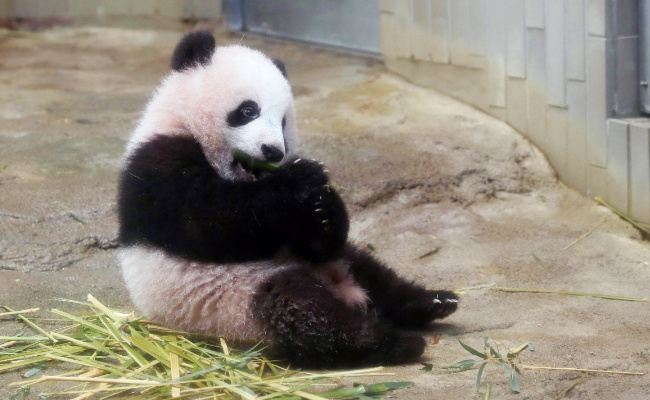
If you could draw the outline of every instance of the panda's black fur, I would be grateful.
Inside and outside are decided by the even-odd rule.
[[[271,258],[285,246],[294,255],[311,262],[326,262],[342,256],[349,225],[346,210],[338,194],[327,186],[328,179],[318,163],[305,161],[285,165],[275,174],[255,181],[235,182],[221,178],[207,161],[199,143],[192,139],[159,135],[143,145],[130,157],[120,182],[120,239],[123,245],[148,245],[162,249],[177,256],[194,260],[227,263],[259,260]]]
[[[425,343],[421,335],[401,330],[426,327],[432,320],[446,317],[457,309],[457,296],[448,291],[431,291],[401,278],[366,251],[347,242],[349,222],[344,203],[331,185],[322,164],[297,157],[288,138],[287,125],[296,130],[291,101],[268,121],[268,129],[281,129],[283,138],[260,145],[259,156],[281,163],[277,172],[254,177],[239,170],[234,161],[210,146],[213,142],[202,136],[229,134],[221,132],[194,132],[189,128],[175,132],[159,131],[158,112],[152,104],[130,144],[119,183],[119,206],[121,257],[124,276],[135,303],[150,317],[175,328],[219,335],[235,335],[242,339],[271,341],[294,364],[310,367],[327,367],[402,363],[417,360],[424,350]],[[179,44],[172,58],[172,79],[191,79],[200,68],[209,68],[218,56],[212,35],[205,32],[189,33]],[[238,129],[266,115],[267,106],[243,98],[221,113],[223,130]],[[260,68],[277,68],[280,73],[272,76],[280,93],[287,91],[280,80],[287,76],[283,63],[260,58],[264,64]],[[167,80],[157,94],[165,101],[175,93],[164,93]],[[226,51],[242,52],[244,60],[252,50],[238,48]],[[172,126],[178,126],[174,117],[161,116]],[[218,171],[238,171],[233,177]]]

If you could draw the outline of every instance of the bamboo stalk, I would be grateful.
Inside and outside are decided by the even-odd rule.
[[[594,200],[600,203],[611,210],[625,220],[634,226],[638,229],[647,234],[650,234],[650,226],[638,222],[630,217],[626,214],[615,207],[601,198],[599,197],[595,197]]]
[[[579,237],[571,243],[563,248],[562,250],[564,251],[568,249],[576,244],[588,236],[592,233],[606,221],[607,217],[608,216],[604,216],[601,220],[600,222],[599,222],[588,231]]]
[[[13,311],[0,313],[0,317],[9,316],[19,314],[23,314],[32,313],[36,312],[40,310],[39,308],[32,308],[34,309],[29,309],[17,311]],[[6,309],[8,308],[6,307],[2,306]]]
[[[17,313],[16,316],[31,327],[31,328],[44,335],[48,337],[52,342],[57,343],[57,340],[37,325],[28,319],[22,316],[21,314]],[[2,306],[4,308],[10,312],[15,312],[13,313],[17,312],[6,306]]]
[[[220,338],[220,343],[222,347],[223,351],[223,353],[227,356],[229,356],[230,355],[228,345],[227,347],[226,341],[222,338]]]
[[[97,388],[92,391],[82,394],[70,400],[84,400],[112,386],[112,384],[106,383],[99,383]],[[106,375],[105,371],[97,369],[93,369],[83,374],[79,375],[79,377],[97,377],[102,375]]]
[[[639,372],[616,371],[606,370],[584,369],[579,368],[559,367],[548,367],[540,366],[522,365],[522,368],[526,370],[547,370],[570,371],[582,372],[595,373],[616,374],[623,375],[631,375],[642,376],[647,373]]]
[[[620,296],[609,295],[592,293],[572,292],[568,291],[562,291],[539,289],[522,288],[512,287],[493,287],[492,289],[501,291],[506,292],[517,292],[540,293],[544,293],[559,294],[577,296],[592,297],[612,300],[616,300],[638,302],[645,302],[647,298],[640,298]]]
[[[253,171],[257,171],[276,172],[280,166],[277,164],[258,159],[255,158],[240,150],[237,149],[233,151],[233,156],[234,160],[240,163],[247,169]]]
[[[586,380],[588,376],[588,373],[584,373],[581,377],[575,380],[566,388],[563,391],[553,398],[553,400],[559,400],[576,386]]]
[[[75,382],[96,383],[119,384],[127,384],[147,386],[156,386],[169,385],[163,382],[146,380],[126,379],[103,378],[85,377],[81,376],[77,377],[53,376],[44,376],[34,383],[38,383],[50,381]]]
[[[94,307],[95,307],[105,314],[114,321],[117,322],[124,322],[125,318],[122,317],[117,315],[111,310],[107,307],[101,303],[95,298],[92,295],[88,294],[87,296],[87,300],[92,303]]]
[[[37,342],[49,339],[47,336],[32,336],[28,337],[16,336],[0,336],[0,340],[17,341],[17,342],[30,341]]]
[[[178,379],[180,376],[180,371],[179,358],[177,354],[171,352],[169,353],[170,361],[170,369],[171,379],[174,380]],[[171,395],[173,398],[181,396],[181,388],[177,385],[173,385],[171,391]]]

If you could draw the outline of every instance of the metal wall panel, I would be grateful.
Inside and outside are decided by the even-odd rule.
[[[251,32],[294,39],[373,53],[380,53],[380,32],[379,3],[374,0],[303,0],[299,1],[283,0],[242,0],[243,10],[243,29]]]
[[[646,113],[650,113],[650,88],[648,82],[650,82],[650,0],[639,0],[639,42],[640,72],[640,94],[642,111]]]

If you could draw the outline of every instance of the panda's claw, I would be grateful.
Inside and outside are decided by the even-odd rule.
[[[292,164],[296,164],[299,163],[302,159],[303,158],[298,158],[292,162],[294,163]]]

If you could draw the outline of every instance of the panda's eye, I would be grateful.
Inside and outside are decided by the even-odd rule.
[[[251,100],[246,100],[241,103],[235,109],[228,113],[227,118],[228,125],[232,127],[237,127],[245,125],[259,117],[261,111],[259,105],[255,101]]]
[[[245,107],[240,110],[240,111],[243,116],[247,118],[255,118],[257,115],[257,111],[252,107]]]

